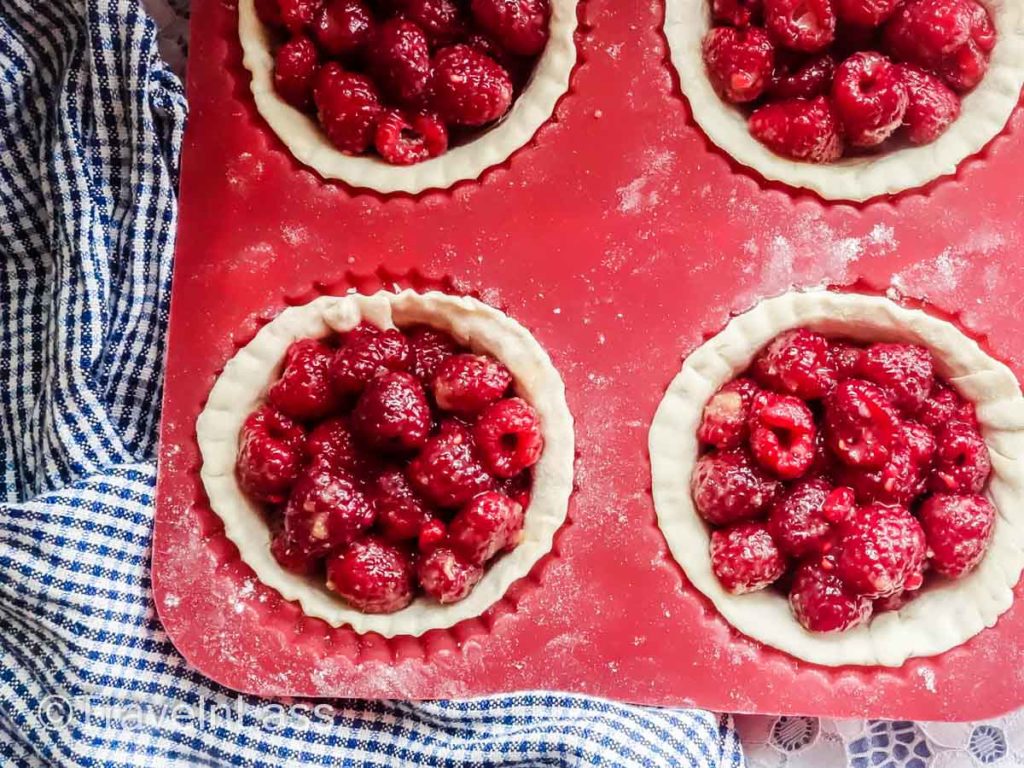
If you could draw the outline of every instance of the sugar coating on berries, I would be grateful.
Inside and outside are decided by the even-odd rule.
[[[330,384],[330,371],[335,352],[332,348],[320,341],[312,339],[303,339],[292,344],[286,352],[283,369],[280,376],[268,390],[268,399],[278,410],[296,420],[305,421],[321,419],[331,414],[338,407],[335,394]]]
[[[855,377],[857,368],[864,353],[864,348],[850,342],[832,340],[829,347],[829,356],[838,381]]]
[[[544,443],[538,413],[523,398],[513,397],[499,400],[484,409],[473,428],[473,433],[481,460],[490,473],[499,478],[511,478],[535,465],[542,454]]]
[[[741,103],[754,101],[762,95],[770,83],[774,68],[774,46],[764,31],[755,27],[740,28],[718,27],[711,30],[703,40],[703,57],[711,83],[722,98],[732,103]]]
[[[384,453],[407,453],[423,445],[428,437],[432,424],[432,415],[421,382],[409,373],[400,371],[380,375],[369,382],[360,396],[352,414],[353,429],[365,443]]]
[[[512,82],[508,72],[492,59],[474,48],[460,44],[443,48],[434,55],[429,105],[447,124],[454,126],[479,127],[495,121],[507,112],[511,104],[513,92]]]
[[[835,38],[837,20],[835,10],[830,0],[764,0],[765,25],[768,32],[777,43],[790,49],[807,53],[813,53],[825,49]]]
[[[393,613],[409,605],[414,597],[414,566],[410,553],[399,545],[391,544],[377,537],[368,537],[355,542],[343,552],[327,562],[327,586],[348,602],[354,608],[367,614]]]
[[[835,388],[836,375],[829,352],[829,342],[820,334],[801,328],[782,333],[758,353],[752,366],[755,378],[762,387],[781,393],[793,395],[805,400],[811,400],[823,397]]]
[[[953,494],[935,494],[926,500],[919,510],[919,515],[930,553],[930,565],[938,574],[950,578],[961,578],[974,569],[981,561],[991,540],[995,525],[996,511],[989,500],[978,494],[957,495]]]
[[[744,377],[732,380],[724,386],[709,399],[704,408],[697,434],[699,440],[704,444],[719,448],[739,448],[745,441],[749,433],[749,425],[751,409],[760,390],[752,380]]]
[[[694,502],[698,512],[705,520],[713,525],[724,525],[762,516],[781,490],[781,484],[758,466],[743,449],[734,449],[725,451],[713,451],[701,457],[697,462],[691,480],[691,489]]]
[[[550,10],[546,0],[471,0],[470,6],[473,17],[478,26],[511,53],[520,56],[535,56],[543,50],[548,40]]]
[[[851,491],[849,497],[836,491],[827,480],[818,478],[804,481],[794,486],[776,502],[769,515],[767,522],[768,529],[780,550],[786,555],[798,559],[813,555],[823,554],[830,549],[838,535],[838,528],[854,513]]]
[[[454,516],[448,526],[448,538],[452,548],[473,564],[482,565],[503,550],[512,548],[518,543],[524,523],[524,510],[519,503],[499,492],[485,492],[476,496]]]
[[[411,363],[411,353],[408,341],[402,333],[394,328],[376,332],[364,330],[350,335],[335,357],[331,371],[331,379],[335,390],[344,395],[359,393],[372,380],[383,373],[404,371],[408,369]]]
[[[314,97],[320,122],[328,139],[340,151],[351,154],[360,154],[370,147],[373,141],[377,122],[383,109],[377,88],[370,79],[362,75],[345,71],[335,62],[329,62],[321,67],[317,75],[314,90]]]
[[[710,551],[712,570],[725,589],[734,594],[743,594],[764,589],[782,576],[786,569],[786,561],[765,524],[760,522],[745,522],[714,531],[711,536]]]
[[[802,400],[793,396],[764,393],[756,398],[750,421],[750,445],[752,454],[759,464],[777,477],[790,480],[800,477],[807,473],[815,458],[817,429],[812,412]]]
[[[248,417],[242,427],[236,469],[239,485],[245,493],[257,500],[272,503],[282,502],[301,473],[305,457],[305,432],[301,426],[274,408],[264,405]]]
[[[899,67],[882,54],[871,52],[860,52],[852,56],[837,67],[832,86],[832,96],[836,112],[843,124],[845,140],[853,147],[868,148],[878,146],[892,135],[901,126],[909,101],[907,87]]]
[[[911,577],[916,573],[925,557],[925,536],[920,524],[906,508],[897,506],[870,505],[860,509],[852,521],[847,524],[839,549],[836,572],[847,586],[856,593],[873,599],[890,595],[904,588]]]
[[[873,383],[858,379],[851,379],[841,383],[825,402],[825,433],[830,448],[845,463],[853,467],[876,469],[884,466],[890,457],[893,441],[898,429],[899,418],[885,391]]]
[[[911,414],[919,409],[931,392],[934,382],[934,366],[930,352],[922,346],[900,343],[877,343],[869,346],[860,358],[856,371],[857,377],[873,382],[892,394],[893,404]]]
[[[473,415],[503,396],[512,383],[512,376],[507,367],[493,357],[466,353],[449,357],[439,366],[433,380],[433,394],[438,407],[447,411],[464,415]]]
[[[790,159],[819,164],[833,162],[843,155],[842,127],[830,100],[823,96],[812,99],[786,99],[768,103],[754,110],[747,123],[752,135],[774,153]]]
[[[492,489],[496,481],[486,470],[478,457],[474,441],[468,428],[456,421],[445,421],[438,433],[430,438],[417,455],[409,464],[407,472],[414,488],[427,500],[436,505],[449,508],[461,506],[478,494]]]
[[[963,422],[951,422],[937,434],[937,447],[929,483],[931,490],[939,493],[976,494],[981,492],[991,474],[992,468],[988,447],[975,425]]]
[[[870,599],[851,591],[838,576],[834,567],[827,568],[817,561],[807,561],[796,569],[789,594],[789,603],[793,615],[804,628],[812,632],[829,633],[849,630],[868,621],[872,613],[872,603]]]
[[[425,593],[432,597],[442,605],[457,602],[465,598],[482,578],[484,574],[483,568],[470,562],[449,548],[438,547],[419,559],[417,566],[417,577]]]

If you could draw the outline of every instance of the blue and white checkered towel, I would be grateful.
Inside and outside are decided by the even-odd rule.
[[[489,765],[740,766],[743,758],[730,718],[700,712],[643,710],[581,697],[534,694],[439,704],[271,702],[235,695],[189,670],[163,634],[150,601],[148,567],[162,366],[175,229],[177,164],[186,107],[181,85],[157,53],[157,28],[134,0],[0,0],[0,287],[0,454],[3,462],[0,519],[0,766],[190,766],[318,764],[327,765]]]

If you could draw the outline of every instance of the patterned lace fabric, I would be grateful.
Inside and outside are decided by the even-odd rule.
[[[736,716],[736,724],[742,740],[749,768],[940,768],[972,768],[1024,766],[1024,710],[995,720],[969,723],[834,720],[784,716],[778,717]]]

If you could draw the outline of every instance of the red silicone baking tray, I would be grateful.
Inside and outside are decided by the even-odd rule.
[[[736,634],[687,583],[658,530],[651,498],[646,441],[650,419],[681,358],[738,311],[792,286],[854,285],[916,297],[957,319],[1019,373],[1024,356],[1024,274],[1018,218],[1024,192],[1015,171],[1024,164],[1020,111],[982,156],[965,162],[958,176],[913,193],[863,206],[836,205],[765,183],[722,156],[693,124],[666,55],[661,3],[654,0],[587,0],[581,5],[580,62],[555,117],[511,161],[449,191],[388,198],[323,181],[293,160],[254,111],[236,37],[236,7],[227,0],[195,0],[189,80],[191,115],[185,146],[180,227],[171,318],[153,566],[155,601],[169,637],[196,669],[232,688],[262,695],[436,698],[540,688],[586,693],[646,704],[698,706],[728,711],[926,719],[978,719],[1024,705],[1024,671],[1015,663],[1024,647],[1024,603],[1019,602],[991,629],[951,652],[895,669],[814,667]],[[553,552],[493,610],[451,630],[389,641],[309,619],[255,580],[202,498],[194,424],[212,382],[237,345],[282,308],[326,291],[373,290],[413,269],[503,308],[533,331],[563,374],[577,425],[577,491]]]

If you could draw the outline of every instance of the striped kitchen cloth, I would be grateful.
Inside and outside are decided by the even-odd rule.
[[[150,599],[149,562],[161,380],[175,229],[177,168],[186,104],[180,82],[158,53],[158,28],[136,0],[0,0],[0,300],[0,456],[3,462],[0,519],[0,766],[263,766],[305,763],[325,765],[534,766],[741,766],[743,756],[730,717],[695,711],[646,710],[583,697],[538,692],[460,703],[269,701],[234,694],[189,670],[162,632]]]

